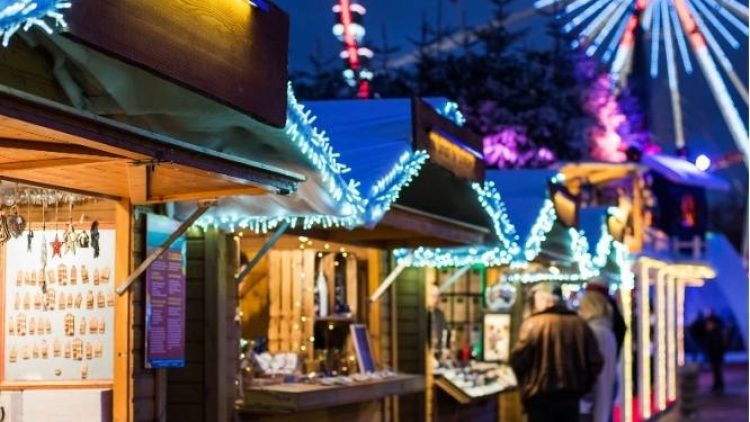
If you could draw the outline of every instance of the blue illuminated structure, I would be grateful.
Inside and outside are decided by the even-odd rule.
[[[706,80],[738,149],[743,153],[746,163],[748,159],[748,132],[745,121],[733,100],[733,96],[740,97],[746,106],[748,102],[748,89],[738,75],[724,50],[725,46],[737,50],[741,48],[739,37],[748,37],[748,6],[735,0],[536,0],[533,5],[538,9],[555,13],[557,19],[564,19],[563,31],[574,36],[572,47],[581,49],[590,56],[598,55],[608,65],[615,81],[623,85],[631,69],[639,30],[646,32],[649,51],[649,73],[654,79],[659,75],[661,62],[665,61],[672,108],[676,148],[683,148],[685,144],[677,61],[681,61],[685,74],[690,75],[694,69],[691,51]],[[730,93],[727,82],[735,89]]]
[[[72,2],[68,0],[0,0],[0,36],[2,36],[2,45],[7,47],[12,36],[19,31],[27,31],[33,27],[38,27],[50,34],[54,33],[55,28],[66,28],[67,26],[62,12],[72,6]]]

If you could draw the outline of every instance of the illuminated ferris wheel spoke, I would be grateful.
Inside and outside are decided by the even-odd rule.
[[[659,6],[654,6],[653,13],[653,21],[651,31],[652,31],[651,44],[651,62],[650,73],[653,78],[657,77],[659,72],[659,49],[661,34],[661,21],[660,17],[661,9]]]
[[[733,26],[745,35],[748,36],[748,26],[744,23],[738,18],[715,0],[704,0],[709,6],[713,8],[716,12],[727,20]]]
[[[700,30],[710,50],[717,58],[720,65],[727,74],[730,81],[744,102],[748,105],[748,92],[744,85],[734,70],[731,62],[715,38],[710,30],[700,16],[696,14],[696,9],[692,7],[692,1],[689,0],[685,2],[687,12],[691,15],[692,19]],[[678,0],[681,2],[685,0]]]
[[[611,19],[608,20],[606,24],[598,34],[590,46],[586,50],[587,55],[592,56],[595,54],[605,40],[612,32],[618,23],[624,28],[628,20],[623,20],[623,16],[627,11],[629,5],[627,1],[620,1],[617,9]],[[612,39],[615,43],[619,40],[619,36],[616,36]],[[606,58],[605,62],[609,60]]]
[[[654,4],[660,0],[653,0],[648,2],[646,7],[642,14],[641,25],[644,30],[648,30],[652,24],[652,19],[654,7]]]
[[[609,2],[609,0],[598,0],[589,6],[585,9],[578,15],[574,17],[567,23],[563,27],[564,32],[570,32],[579,26],[588,19],[595,13]]]
[[[705,76],[711,90],[719,106],[719,110],[722,114],[738,149],[742,152],[745,163],[748,163],[748,133],[743,121],[738,112],[712,58],[701,33],[692,31],[699,23],[699,18],[695,15],[691,15],[691,11],[685,0],[673,0],[681,22],[687,33],[691,34],[689,39],[697,58],[699,64]]]
[[[673,27],[675,31],[676,38],[681,57],[684,68],[687,74],[692,74],[693,69],[689,54],[688,49],[686,42],[684,33],[681,26],[674,7],[671,4],[669,9]]]
[[[632,16],[632,11],[628,11],[622,19],[615,35],[611,40],[607,48],[602,57],[604,63],[609,62],[616,50],[624,34],[627,29],[629,23]]]
[[[608,20],[615,10],[618,2],[610,2],[610,4],[594,19],[581,31],[580,35],[589,39],[593,37],[600,32],[607,18]]]
[[[675,142],[678,149],[685,146],[685,141],[681,106],[676,65],[676,59],[673,45],[669,9],[668,3],[663,1],[661,4],[661,8],[660,12],[664,29],[664,40],[667,63],[668,82],[669,86],[675,136]]]
[[[564,13],[567,14],[571,14],[580,8],[592,2],[594,0],[577,0],[565,6]]]
[[[732,70],[733,68],[731,62],[719,43],[718,42],[710,29],[696,12],[696,10],[693,6],[693,0],[686,0],[687,9],[700,32],[711,50],[718,59],[724,69]]]
[[[722,4],[724,4],[727,8],[731,10],[736,14],[747,20],[749,15],[747,6],[735,0],[720,0]]]
[[[560,2],[557,0],[538,0],[533,4],[534,8],[539,9],[545,9],[550,6],[554,4]]]
[[[718,31],[724,38],[733,48],[738,49],[740,45],[736,38],[733,37],[729,31],[719,20],[713,13],[710,9],[705,6],[701,0],[692,0],[691,3],[700,10],[703,14],[708,20]]]

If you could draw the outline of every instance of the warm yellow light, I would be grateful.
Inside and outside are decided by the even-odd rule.
[[[656,331],[655,335],[656,339],[656,354],[655,358],[656,374],[656,398],[657,410],[666,410],[667,400],[667,352],[666,348],[667,334],[666,308],[667,300],[665,291],[667,272],[665,268],[660,268],[657,273],[656,295]]]
[[[677,358],[676,329],[677,331],[676,312],[676,288],[677,280],[673,277],[668,277],[666,287],[667,291],[666,296],[666,323],[667,345],[667,352],[666,356],[667,362],[667,398],[671,401],[676,400],[677,394],[677,370],[676,366]]]
[[[430,131],[428,135],[430,146],[429,150],[431,159],[438,163],[443,165],[461,177],[472,179],[474,175],[477,157],[467,150],[453,142],[437,132]]]
[[[623,317],[626,323],[627,329],[623,342],[622,350],[623,362],[622,373],[623,385],[621,389],[623,392],[623,403],[622,422],[633,422],[632,406],[633,400],[633,385],[632,332],[632,317],[633,315],[632,290],[627,288],[621,288],[620,292]]]
[[[301,243],[305,243],[309,241],[309,238],[305,236],[299,236],[298,239]]]
[[[638,370],[639,386],[638,390],[641,407],[641,413],[642,419],[648,419],[651,415],[651,361],[650,320],[651,318],[649,305],[650,269],[650,262],[641,259],[639,267],[639,278],[638,282],[639,290],[638,294],[639,324],[638,353],[639,359],[639,366]]]

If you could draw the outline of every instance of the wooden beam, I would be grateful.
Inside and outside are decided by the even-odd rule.
[[[0,137],[0,148],[4,149],[8,149],[54,153],[81,156],[87,156],[103,158],[128,158],[123,156],[100,150],[80,145],[68,143],[47,142],[19,139],[4,138]]]
[[[197,190],[189,192],[178,192],[162,195],[150,195],[145,202],[139,205],[181,201],[212,200],[230,196],[251,195],[258,195],[267,193],[267,191],[257,187],[251,186],[237,187],[235,186],[224,189],[204,190]]]
[[[163,255],[176,239],[184,234],[187,229],[215,203],[213,202],[205,202],[199,204],[197,209],[185,220],[181,224],[160,246],[156,249],[118,286],[116,291],[118,295],[122,295],[129,290],[130,286],[162,255]]]
[[[237,178],[249,183],[278,193],[289,194],[295,191],[297,187],[304,179],[302,175],[284,170],[277,167],[233,156],[111,120],[105,119],[33,97],[20,91],[5,87],[0,87],[0,115],[0,119],[6,127],[16,123],[30,133],[30,128],[45,133],[49,136],[74,137],[78,143],[97,149],[105,149],[115,152],[136,156],[140,155],[144,159],[165,160],[188,167]]]
[[[149,165],[138,165],[132,164],[127,166],[128,187],[131,201],[135,204],[144,204],[148,202],[149,196],[149,187],[151,168]]]
[[[122,199],[121,197],[100,192],[95,192],[87,190],[76,189],[76,188],[59,183],[55,184],[41,183],[33,180],[29,180],[24,178],[10,177],[4,175],[0,175],[0,180],[16,183],[21,183],[45,189],[58,190],[62,187],[66,191],[70,193],[102,199],[108,199],[118,201]]]
[[[132,420],[133,406],[132,369],[133,327],[131,323],[131,292],[126,292],[115,297],[114,322],[114,346],[113,409],[112,420],[116,422],[127,422]],[[115,203],[116,245],[115,251],[116,261],[114,270],[115,280],[124,280],[130,272],[132,263],[131,258],[133,254],[131,238],[133,234],[133,223],[130,203],[125,201]]]
[[[0,163],[0,172],[9,171],[22,171],[43,169],[65,167],[99,163],[113,160],[74,158],[57,158],[55,159],[36,160]]]

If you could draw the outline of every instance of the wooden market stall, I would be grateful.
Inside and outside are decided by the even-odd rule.
[[[206,266],[222,268],[224,274],[234,273],[239,285],[236,295],[218,306],[230,313],[237,303],[242,335],[248,339],[239,361],[246,373],[239,380],[242,400],[238,404],[239,415],[250,420],[297,420],[304,417],[319,420],[341,420],[362,417],[387,419],[398,413],[395,397],[424,391],[424,376],[405,375],[397,360],[395,291],[385,289],[396,277],[388,252],[395,247],[431,245],[450,246],[482,243],[491,234],[488,217],[472,195],[468,182],[450,175],[451,151],[463,159],[472,156],[472,174],[482,177],[474,153],[446,138],[451,135],[475,144],[479,141],[441,114],[444,103],[416,99],[304,104],[312,111],[303,119],[293,113],[305,111],[296,103],[289,105],[296,130],[288,135],[302,145],[325,178],[313,189],[301,188],[298,196],[272,210],[259,208],[250,201],[238,200],[225,201],[199,221],[194,233],[232,233],[235,241],[225,249],[228,257],[234,247],[243,258],[213,263],[206,253],[194,257]],[[471,207],[433,206],[417,196],[431,180],[442,185],[448,195],[475,201]],[[388,113],[390,138],[375,130],[378,113]],[[360,340],[369,337],[371,366],[363,360]],[[374,125],[368,130],[356,128],[353,116],[367,116],[363,124]],[[233,353],[229,347],[218,347],[220,356]],[[319,127],[312,127],[312,116],[316,116]],[[453,163],[464,174],[468,167]],[[318,128],[324,129],[331,137],[320,135]],[[339,170],[345,166],[351,168],[349,174]],[[363,133],[372,138],[362,143]],[[322,145],[318,150],[305,145]]]
[[[26,224],[0,246],[3,333],[0,351],[0,405],[11,420],[164,420],[168,412],[167,370],[146,367],[145,282],[132,273],[136,264],[147,256],[145,214],[171,214],[169,203],[176,201],[210,201],[193,209],[193,220],[217,198],[230,195],[290,194],[305,177],[277,166],[279,160],[253,161],[248,153],[227,154],[215,146],[161,125],[153,116],[174,112],[180,102],[150,103],[148,112],[134,108],[128,101],[146,104],[159,93],[188,102],[202,100],[225,104],[251,122],[249,132],[260,138],[282,130],[285,121],[286,87],[286,44],[288,17],[270,4],[262,12],[249,4],[205,6],[199,1],[160,2],[170,13],[158,13],[151,2],[137,0],[118,3],[82,0],[74,2],[69,9],[32,11],[21,18],[45,20],[57,29],[67,20],[65,36],[34,29],[12,37],[0,60],[0,185],[2,191],[3,231],[21,216]],[[222,19],[202,21],[218,30],[228,21],[236,28],[244,28],[254,35],[252,42],[245,35],[234,37],[203,27],[189,42],[175,29],[193,20],[196,9]],[[141,33],[125,46],[119,42],[125,33]],[[231,37],[244,42],[226,43]],[[189,302],[188,313],[197,310]]]

